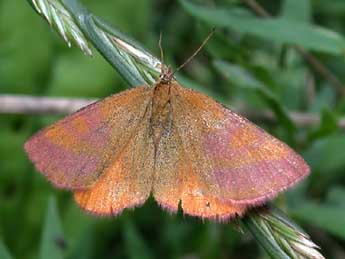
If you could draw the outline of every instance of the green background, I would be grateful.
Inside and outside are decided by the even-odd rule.
[[[312,168],[312,175],[299,186],[276,200],[277,205],[306,230],[315,242],[322,247],[322,253],[328,258],[345,258],[345,131],[337,126],[345,110],[345,97],[311,68],[290,45],[295,43],[308,49],[345,83],[345,38],[345,2],[341,0],[310,0],[260,1],[268,10],[278,17],[267,23],[258,19],[236,0],[199,1],[202,5],[182,5],[179,1],[159,0],[106,0],[100,1],[84,0],[88,8],[134,38],[157,56],[159,32],[163,31],[163,45],[168,64],[180,64],[197,48],[213,26],[217,27],[217,32],[198,57],[181,72],[182,81],[187,85],[209,94],[229,107],[244,107],[253,111],[271,110],[279,117],[278,122],[254,121],[271,133],[286,142],[304,156]],[[142,207],[134,210],[126,210],[121,216],[114,218],[95,218],[82,212],[75,204],[69,192],[54,189],[45,178],[36,172],[23,151],[23,144],[27,138],[39,129],[57,120],[59,116],[12,115],[0,114],[0,258],[157,258],[268,258],[249,233],[240,233],[237,224],[218,224],[184,216],[182,212],[173,216],[159,208],[152,198]],[[92,58],[85,56],[76,47],[68,48],[55,32],[34,11],[25,0],[0,0],[0,94],[25,94],[37,96],[84,97],[100,98],[127,88],[126,84],[114,70],[97,54]],[[287,110],[318,114],[321,118],[321,123],[306,127],[294,124],[287,116]]]

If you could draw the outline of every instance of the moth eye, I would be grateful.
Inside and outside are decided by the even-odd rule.
[[[210,207],[211,203],[210,205],[210,202],[206,202],[206,207]]]

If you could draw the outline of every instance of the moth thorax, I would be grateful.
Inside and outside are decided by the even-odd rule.
[[[171,116],[170,91],[170,85],[162,84],[157,84],[155,87],[154,91],[152,111],[151,126],[153,130],[153,134],[155,138],[155,142],[159,142],[158,141],[161,135],[165,129],[169,128],[169,124],[171,121]]]

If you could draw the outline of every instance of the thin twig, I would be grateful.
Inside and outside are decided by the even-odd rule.
[[[260,4],[255,1],[257,0],[242,0],[242,2],[243,2],[255,12],[258,16],[265,17],[269,17],[271,16]]]
[[[0,95],[0,114],[68,114],[74,112],[83,107],[97,101],[97,99],[71,98],[61,98],[41,97],[37,97],[21,95]],[[295,112],[290,112],[289,115],[293,122],[300,127],[306,127],[317,126],[320,122],[319,114]],[[240,108],[234,108],[235,111],[255,121],[262,121],[275,122],[277,121],[275,115],[270,111],[257,111]],[[345,128],[345,118],[341,118],[338,123],[340,128]]]
[[[91,103],[96,101],[96,99],[70,98],[61,98],[41,97],[37,97],[21,95],[0,95],[0,113],[7,114],[66,114],[74,112],[83,107]]]
[[[328,81],[329,81],[336,91],[340,93],[341,95],[345,95],[345,87],[343,83],[339,80],[335,74],[331,71],[323,64],[313,55],[301,47],[299,46],[294,46],[298,53],[302,56],[304,60],[308,62],[312,68]],[[259,16],[267,18],[271,17],[272,15],[266,10],[255,0],[242,0],[242,2],[248,6],[253,11]]]
[[[317,72],[324,78],[329,81],[336,91],[340,93],[341,95],[345,95],[345,87],[341,82],[336,76],[334,73],[333,73],[323,64],[314,56],[305,50],[301,47],[297,46],[294,46],[295,48],[306,61],[310,64],[313,69]]]

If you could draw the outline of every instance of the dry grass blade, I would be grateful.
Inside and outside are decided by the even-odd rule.
[[[31,0],[32,4],[36,10],[61,36],[70,48],[73,42],[75,44],[87,55],[92,55],[92,51],[87,40],[85,36],[79,28],[70,14],[59,0]]]

